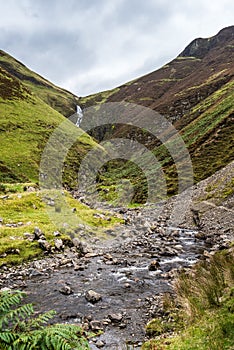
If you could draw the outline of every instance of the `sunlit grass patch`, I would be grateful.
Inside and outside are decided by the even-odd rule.
[[[3,195],[0,199],[0,216],[1,220],[0,229],[0,265],[7,263],[18,263],[43,254],[43,252],[37,241],[28,241],[24,234],[34,232],[35,227],[39,227],[45,236],[47,241],[52,245],[54,244],[54,232],[59,230],[61,234],[60,238],[68,240],[75,236],[79,237],[79,231],[87,232],[87,240],[89,231],[95,235],[104,236],[104,232],[105,228],[111,227],[121,222],[120,218],[114,217],[109,213],[92,209],[72,198],[69,193],[64,192],[64,198],[65,202],[61,206],[59,210],[54,193],[51,191],[48,198],[55,201],[55,205],[50,207],[45,199],[45,193],[37,191],[37,192],[10,193],[7,197]]]

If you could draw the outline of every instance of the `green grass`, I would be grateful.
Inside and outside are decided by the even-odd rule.
[[[1,113],[0,126],[1,161],[8,166],[18,179],[33,181],[38,181],[38,171],[40,154],[50,134],[58,123],[63,121],[63,117],[58,113],[47,106],[41,100],[33,98],[27,101],[19,100],[6,101],[0,98],[0,109]],[[6,181],[8,174],[3,173],[1,176],[1,181]]]
[[[35,96],[41,99],[50,106],[56,110],[60,113],[67,117],[75,113],[76,109],[76,104],[78,104],[78,97],[62,88],[56,86],[36,73],[29,69],[24,65],[3,51],[0,50],[0,65],[13,76],[20,79],[21,83]]]
[[[85,97],[81,97],[79,100],[79,104],[83,107],[87,108],[94,105],[97,105],[105,103],[109,97],[119,91],[119,88],[115,88],[115,89],[103,91],[99,93],[92,94]]]
[[[35,97],[29,95],[25,100],[17,98],[10,100],[6,100],[0,97],[0,142],[1,146],[0,167],[0,182],[38,182],[38,176],[40,160],[42,152],[51,134],[58,125],[65,121],[64,117],[56,111],[47,105],[41,100]],[[76,168],[82,158],[95,144],[91,137],[86,134],[83,134],[70,152],[67,160],[71,166],[66,171],[67,177],[69,177],[69,171],[75,164]]]
[[[190,154],[193,166],[194,177],[195,183],[210,176],[231,162],[234,158],[233,144],[234,142],[234,125],[232,115],[234,110],[233,103],[233,96],[234,82],[229,82],[220,89],[194,107],[188,115],[184,117],[187,122],[180,132]],[[103,176],[102,181],[102,185],[107,187],[111,185],[115,185],[116,181],[122,178],[132,179],[133,184],[137,189],[133,201],[140,203],[144,202],[147,196],[147,184],[144,178],[142,178],[141,174],[131,162],[124,163],[115,168],[114,162],[108,169],[108,173]],[[176,194],[178,190],[178,174],[173,160],[165,145],[160,145],[152,151],[163,168],[167,185],[167,191],[168,195]],[[114,200],[116,193],[113,187],[109,189],[107,197]],[[227,193],[231,193],[231,189],[227,188]],[[141,183],[141,188],[138,187]]]
[[[69,240],[71,236],[79,236],[77,229],[81,223],[87,233],[87,239],[89,239],[89,233],[93,233],[101,237],[105,237],[104,230],[122,222],[118,217],[113,217],[108,213],[91,209],[83,204],[72,198],[66,191],[64,196],[67,206],[60,205],[60,213],[55,212],[56,205],[49,210],[46,204],[45,197],[45,192],[38,192],[8,193],[8,199],[3,199],[0,196],[0,217],[2,220],[0,227],[0,265],[7,264],[13,264],[20,263],[29,259],[42,255],[43,253],[37,242],[30,242],[25,239],[24,232],[33,233],[35,227],[39,227],[45,235],[47,240],[53,245],[54,239],[53,232],[59,230],[63,239]],[[56,200],[55,192],[49,191],[46,195]],[[18,224],[18,227],[8,227],[7,224]],[[14,251],[19,248],[19,254],[11,253],[12,248]],[[71,212],[73,208],[77,209],[75,213]],[[53,210],[53,216],[50,215]]]
[[[176,350],[209,350],[234,349],[234,267],[233,263],[234,253],[234,247],[227,250],[216,253],[208,262],[201,262],[195,265],[190,272],[182,272],[179,277],[175,286],[176,299],[167,300],[164,319],[159,319],[153,320],[147,325],[146,329],[149,335],[159,336],[147,342],[142,346],[142,350],[157,350],[161,349]],[[174,326],[164,321],[166,318],[174,319]]]
[[[234,313],[230,311],[229,306],[230,304],[234,305],[234,299],[232,296],[227,304],[225,304],[219,309],[213,312],[208,312],[194,325],[189,327],[178,336],[172,339],[167,337],[167,340],[153,340],[146,343],[142,348],[142,350],[158,350],[162,349],[173,350],[230,350],[234,348],[234,334],[233,330],[234,326]]]
[[[229,116],[234,109],[233,102],[233,96],[234,82],[227,84],[221,89],[216,92],[199,104],[192,110],[191,114],[199,110],[201,113],[198,118],[193,121],[187,126],[183,128],[182,132],[183,138],[185,142],[188,147],[196,143],[202,138],[209,135],[210,131],[213,131],[223,120]]]

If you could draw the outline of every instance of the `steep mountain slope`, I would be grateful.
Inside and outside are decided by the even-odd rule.
[[[75,113],[78,100],[78,97],[62,88],[56,86],[36,73],[32,71],[20,62],[5,52],[0,49],[0,66],[11,75],[20,80],[22,84],[30,90],[34,94],[42,99],[42,100],[60,113],[67,117]]]
[[[222,30],[214,37],[206,39],[196,39],[190,44],[185,49],[178,57],[158,70],[112,90],[92,95],[82,98],[80,102],[85,107],[96,103],[126,101],[149,107],[167,116],[173,121],[190,112],[193,107],[223,86],[232,80],[234,69],[233,63],[234,53],[234,26]]]
[[[52,131],[61,123],[66,120],[64,116],[51,107],[33,93],[17,78],[0,66],[0,143],[1,147],[0,166],[0,181],[6,183],[11,182],[38,182],[40,158],[45,145]],[[81,141],[76,143],[68,156],[66,168],[64,174],[64,182],[68,184],[72,175],[76,176],[80,161],[85,154],[95,144],[91,137],[85,134]]]
[[[196,39],[190,44],[185,49],[178,57],[158,70],[112,90],[85,97],[80,100],[80,106],[87,107],[93,104],[101,104],[107,102],[116,102],[125,101],[148,107],[160,113],[172,122],[183,138],[191,156],[193,165],[195,181],[197,182],[210,176],[233,160],[234,156],[233,146],[234,142],[234,105],[233,101],[234,93],[234,26],[221,30],[216,36],[206,39]],[[140,133],[138,129],[134,137],[139,140],[154,151],[164,168],[169,186],[169,193],[176,193],[176,171],[172,160],[162,145],[158,148],[159,142],[148,134]],[[119,125],[115,128],[94,130],[93,136],[100,140],[110,137],[123,137],[129,134],[129,127]],[[131,165],[118,164],[122,168],[122,173],[129,177]],[[115,172],[113,163],[109,168],[116,173],[110,179],[114,179],[121,171]],[[138,180],[134,173],[133,180],[136,184]],[[106,129],[108,133],[104,134]]]

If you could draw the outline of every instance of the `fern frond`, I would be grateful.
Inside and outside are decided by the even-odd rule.
[[[10,344],[14,342],[17,338],[17,336],[13,333],[9,331],[5,332],[0,332],[0,344],[4,343],[5,344]]]
[[[0,327],[3,328],[11,321],[12,323],[13,328],[16,328],[22,319],[25,319],[31,316],[33,313],[34,312],[32,304],[28,304],[20,306],[16,309],[11,310],[6,313],[1,317],[0,318]]]
[[[52,310],[50,311],[43,313],[45,314],[40,314],[40,315],[34,318],[29,319],[27,325],[27,329],[36,329],[43,328],[45,324],[47,324],[49,320],[53,318],[56,314],[56,312]]]
[[[14,293],[7,291],[2,291],[0,294],[0,314],[5,312],[5,310],[9,310],[12,306],[16,306],[16,305],[20,304],[20,303],[25,295],[26,294],[20,291],[14,291]]]
[[[32,350],[37,349],[39,350],[39,348],[33,347],[32,344],[32,334],[21,333],[23,334],[18,334],[18,336],[16,340],[13,343],[10,349],[17,350]]]
[[[76,325],[62,324],[46,325],[48,322],[56,313],[55,311],[50,311],[35,317],[32,304],[28,304],[19,306],[25,294],[17,290],[16,292],[4,292],[0,293],[0,349],[3,350],[84,350],[89,349],[88,341],[82,329]]]

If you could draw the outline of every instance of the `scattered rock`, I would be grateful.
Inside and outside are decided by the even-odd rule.
[[[195,233],[195,238],[203,240],[207,239],[206,238],[206,234],[205,233],[200,231],[200,232]]]
[[[148,270],[151,271],[157,271],[160,266],[159,262],[157,260],[153,260],[148,267]]]
[[[62,286],[59,290],[60,293],[65,295],[69,295],[73,294],[73,291],[71,287],[67,285],[63,285],[65,286]]]
[[[54,242],[54,246],[55,244],[56,249],[60,250],[64,248],[64,247],[62,239],[55,239]]]
[[[62,313],[58,316],[63,320],[66,320],[78,318],[79,316],[79,314],[75,313],[68,313],[64,312],[66,313]]]
[[[72,240],[72,244],[75,245],[73,246],[80,250],[82,247],[82,242],[77,238],[73,238]]]
[[[61,236],[61,233],[57,231],[56,231],[52,234],[56,237]]]
[[[96,303],[101,300],[102,300],[102,296],[98,293],[92,290],[90,290],[86,292],[85,295],[86,300],[92,303]]]
[[[32,241],[31,242],[35,240],[36,237],[35,234],[33,234],[26,232],[25,234],[24,232],[24,236],[28,241]]]
[[[98,331],[103,330],[103,326],[102,322],[97,320],[94,320],[90,322],[90,327],[92,331]]]
[[[47,251],[47,252],[51,250],[51,246],[49,242],[43,239],[39,239],[38,242],[40,246],[43,250]]]
[[[75,264],[73,261],[74,266],[74,270],[77,271],[84,271],[85,269],[85,265],[83,265]]]
[[[12,254],[19,255],[20,253],[20,249],[16,248],[10,248],[6,250],[6,254]]]
[[[35,234],[36,239],[40,239],[43,234],[43,233],[40,228],[36,227],[35,226],[34,232],[34,236]]]
[[[96,343],[96,346],[99,348],[101,348],[105,346],[105,342],[104,342],[100,340],[99,339]]]
[[[47,203],[48,205],[54,207],[55,205],[55,204],[54,200],[50,199]]]
[[[35,187],[31,186],[25,186],[24,189],[24,191],[31,192],[35,192],[36,191]]]
[[[122,321],[123,317],[124,316],[120,313],[118,313],[114,314],[116,313],[112,313],[108,315],[109,319],[114,323],[118,323]]]
[[[108,253],[106,254],[102,257],[106,260],[111,260],[112,261],[113,259],[112,255]]]
[[[0,197],[0,199],[1,199],[5,200],[9,198],[9,195],[4,195]]]

